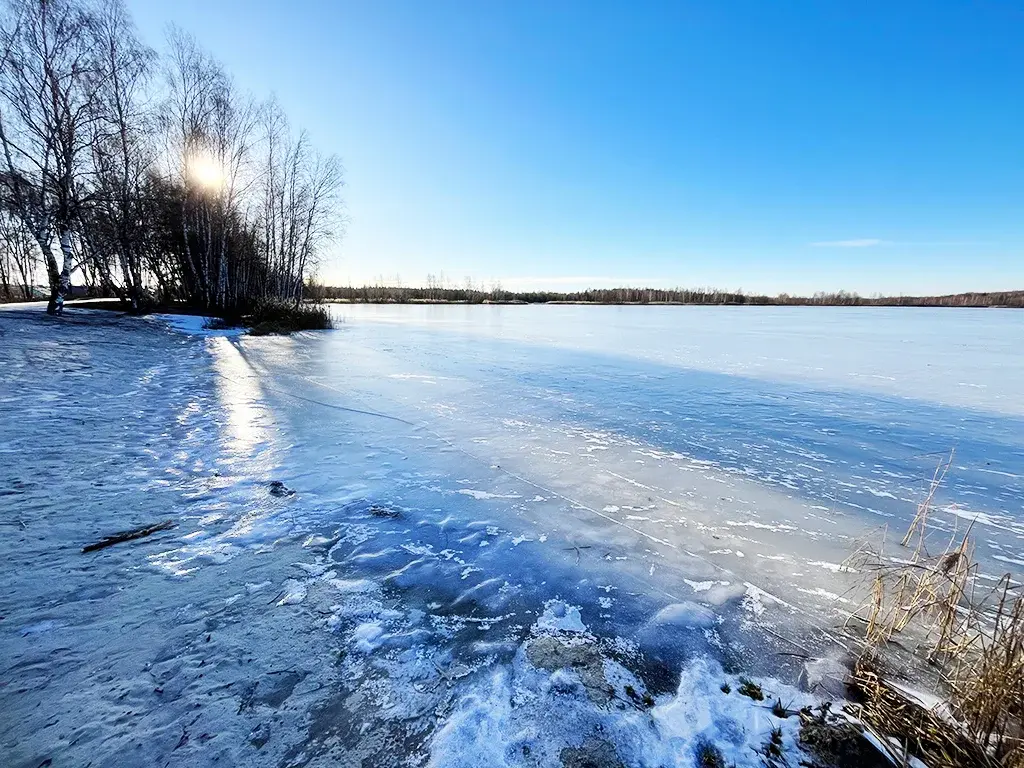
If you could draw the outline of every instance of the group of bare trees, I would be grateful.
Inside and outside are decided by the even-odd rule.
[[[267,300],[298,301],[320,255],[341,232],[342,169],[338,157],[316,153],[304,132],[296,136],[276,101],[258,102],[238,89],[224,68],[186,33],[173,30],[162,58],[140,41],[122,0],[0,0],[4,5],[0,29],[0,299],[29,298],[44,275],[51,313],[57,310],[71,290],[72,279],[118,297],[135,308],[148,301],[181,301],[219,313],[238,313]]]

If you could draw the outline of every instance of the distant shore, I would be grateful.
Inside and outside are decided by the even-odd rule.
[[[504,297],[438,298],[416,296],[331,296],[322,298],[326,303],[341,304],[357,304],[462,305],[551,305],[616,306],[782,306],[805,307],[823,306],[834,307],[910,307],[984,308],[1024,309],[1024,291],[995,294],[963,294],[929,297],[883,297],[879,298],[849,297],[773,297],[747,296],[718,300],[702,297],[689,300],[677,299],[629,299],[535,298]]]
[[[771,296],[705,289],[672,289],[630,288],[598,289],[575,292],[523,291],[515,292],[494,288],[488,291],[471,288],[419,288],[368,286],[358,287],[330,287],[311,285],[306,288],[305,301],[344,304],[486,305],[523,305],[546,304],[558,305],[661,306],[809,306],[862,307],[932,307],[1024,309],[1024,290],[993,292],[970,292],[932,296],[882,296],[864,297],[851,292],[816,293],[811,296],[793,296],[786,294]],[[83,294],[68,300],[69,304],[89,302],[90,308],[118,310],[126,307],[125,303],[112,296],[95,295],[83,290]],[[190,314],[204,314],[210,311],[179,302],[156,302],[154,311]],[[7,291],[8,303],[12,303],[13,291]],[[1,304],[6,292],[0,291]]]

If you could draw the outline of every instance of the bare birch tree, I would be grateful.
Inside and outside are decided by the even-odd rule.
[[[132,21],[121,0],[107,0],[100,8],[96,16],[97,54],[103,77],[93,105],[95,139],[92,146],[93,192],[82,230],[93,266],[110,286],[137,312],[144,288],[144,239],[147,178],[155,161],[155,147],[152,138],[154,126],[149,103],[148,87],[155,58],[154,52],[140,44]]]
[[[96,117],[92,107],[98,90],[103,84],[103,74],[97,60],[96,20],[86,7],[71,0],[8,0],[0,45],[9,51],[0,70],[0,136],[12,202],[43,255],[50,286],[49,312],[55,313],[69,291],[75,257],[72,240],[83,199],[83,186],[93,134],[91,123]],[[55,234],[63,258],[59,265],[52,246]]]
[[[304,281],[315,267],[323,246],[342,231],[344,224],[340,209],[340,191],[343,186],[343,169],[336,155],[325,157],[312,150],[308,136],[304,131],[293,139],[286,117],[274,101],[264,109],[264,147],[260,205],[262,246],[266,261],[273,269],[274,283],[270,288],[276,295],[285,296],[296,302],[301,300]]]

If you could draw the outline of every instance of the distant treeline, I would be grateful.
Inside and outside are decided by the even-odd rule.
[[[819,292],[809,296],[793,296],[786,294],[771,296],[707,289],[674,289],[628,288],[596,289],[572,292],[534,291],[509,291],[496,287],[486,290],[469,287],[449,287],[352,286],[346,287],[318,287],[311,298],[362,303],[546,303],[555,302],[609,304],[767,305],[786,306],[908,306],[959,307],[1009,307],[1024,308],[1024,291],[962,293],[938,296],[863,297],[851,292]]]

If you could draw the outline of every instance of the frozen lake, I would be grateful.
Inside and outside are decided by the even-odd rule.
[[[833,525],[836,517],[852,518],[856,525],[906,527],[939,461],[954,451],[953,469],[938,496],[939,526],[963,528],[963,520],[973,520],[988,532],[988,553],[1010,569],[1019,565],[1024,500],[1024,316],[1009,310],[947,310],[880,308],[619,307],[555,306],[340,306],[334,308],[354,346],[386,350],[379,358],[397,398],[425,410],[452,407],[446,419],[474,422],[519,421],[506,431],[556,428],[603,433],[588,439],[589,453],[616,445],[632,445],[631,472],[678,467],[692,470],[694,460],[730,478],[745,478],[818,512]],[[662,479],[671,492],[679,482],[670,471]],[[456,396],[451,390],[472,386],[474,397]]]
[[[4,746],[22,766],[55,754],[71,765],[87,754],[125,765],[281,764],[538,765],[691,765],[702,744],[713,743],[737,766],[762,764],[755,750],[778,724],[796,766],[795,718],[779,719],[735,692],[740,673],[758,676],[767,692],[795,706],[812,701],[795,649],[834,658],[841,612],[856,607],[859,580],[839,567],[860,539],[906,528],[938,462],[955,449],[953,469],[937,500],[936,541],[975,526],[982,566],[992,576],[1024,567],[1024,316],[1010,311],[803,308],[335,305],[339,330],[278,339],[176,333],[162,324],[73,308],[63,324],[20,310],[0,310],[0,448],[5,519],[2,658],[12,659],[19,688],[0,689]],[[78,548],[106,532],[166,517],[180,521],[175,532],[87,559]],[[128,709],[150,746],[141,753],[122,726]],[[269,495],[270,480],[283,481],[294,495]]]

